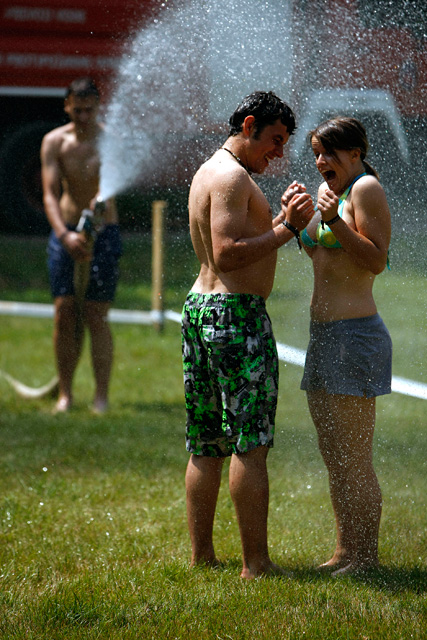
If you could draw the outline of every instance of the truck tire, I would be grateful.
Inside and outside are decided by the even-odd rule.
[[[8,233],[39,235],[47,235],[50,228],[45,215],[43,207],[40,156],[40,146],[44,135],[58,125],[54,123],[38,122],[24,125],[7,136],[0,150],[0,231]]]

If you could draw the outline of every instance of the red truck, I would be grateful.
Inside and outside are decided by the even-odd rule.
[[[108,95],[110,82],[127,38],[140,25],[151,16],[155,2],[147,0],[0,0],[0,230],[23,232],[43,232],[48,230],[42,206],[39,154],[41,139],[47,131],[66,122],[63,109],[65,87],[78,76],[91,76],[96,80],[103,95]]]
[[[392,157],[386,163],[406,165],[415,156],[425,183],[427,173],[425,143],[419,149],[417,141],[424,135],[427,122],[427,10],[424,3],[396,0],[270,0],[268,4],[279,18],[271,35],[276,58],[277,76],[284,73],[283,57],[292,49],[292,73],[287,79],[277,78],[278,93],[288,99],[297,112],[299,126],[290,146],[290,161],[297,166],[306,151],[305,132],[325,116],[336,110],[380,115],[384,135],[379,146],[381,155],[384,147],[397,153],[399,160]],[[47,226],[42,207],[39,156],[41,138],[48,130],[65,122],[63,111],[64,88],[77,76],[88,75],[96,79],[104,96],[108,96],[109,86],[124,47],[135,30],[171,4],[155,0],[0,0],[0,231],[29,232],[46,232]],[[217,89],[221,87],[222,67],[218,65],[205,74]],[[217,113],[215,106],[210,113],[210,118],[223,121],[225,115]],[[277,36],[282,30],[287,39],[281,51]],[[214,0],[219,3],[233,7],[231,0]],[[220,27],[212,23],[209,29],[218,31]],[[254,0],[234,1],[250,5]],[[205,85],[208,102],[210,87]],[[262,86],[261,74],[256,82]]]

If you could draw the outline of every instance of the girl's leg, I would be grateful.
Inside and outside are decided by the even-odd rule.
[[[337,569],[343,566],[352,570],[370,567],[378,564],[378,538],[382,499],[378,481],[372,464],[372,445],[375,420],[375,398],[369,398],[326,394],[323,390],[308,393],[309,407],[318,433],[320,450],[328,470],[332,503],[336,519],[337,533],[337,545],[334,555],[326,565]]]

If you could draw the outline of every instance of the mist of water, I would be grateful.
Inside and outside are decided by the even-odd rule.
[[[189,181],[200,162],[208,157],[217,143],[218,136],[227,137],[224,124],[241,99],[253,90],[267,87],[283,97],[289,90],[291,67],[290,43],[282,24],[289,20],[288,4],[279,0],[265,2],[218,0],[198,0],[163,5],[157,16],[137,33],[123,57],[115,83],[115,90],[105,113],[106,129],[101,141],[101,194],[104,199],[136,184],[171,184],[177,178]]]
[[[411,212],[398,222],[408,231],[423,228],[425,216],[421,204],[427,185],[427,155],[420,141],[426,138],[426,117],[414,117],[422,108],[422,96],[416,88],[422,69],[417,65],[427,37],[426,10],[413,0],[379,1],[374,6],[366,0],[358,1],[360,30],[354,28],[355,3],[351,0],[310,4],[288,0],[178,0],[162,3],[155,17],[132,38],[120,64],[113,94],[105,113],[106,130],[101,142],[101,195],[105,198],[136,185],[173,186],[175,181],[189,184],[198,166],[226,139],[228,118],[242,98],[255,89],[273,90],[296,110],[299,129],[288,145],[291,153],[290,177],[303,180],[314,194],[320,180],[305,139],[306,130],[322,119],[338,113],[357,116],[365,123],[371,143],[370,158],[389,194],[394,217],[399,218],[402,208]],[[374,32],[385,24],[389,30],[398,29],[408,35],[395,39],[392,53],[381,51],[381,39]],[[397,101],[385,92],[374,98],[371,90],[383,85],[386,72],[397,89]],[[364,54],[373,43],[379,61],[371,60],[366,73]],[[414,118],[400,113],[401,101],[410,109],[413,100]],[[273,163],[273,171],[283,178],[284,164]],[[325,99],[325,89],[332,89],[337,97]],[[399,61],[399,69],[390,64],[390,57]],[[283,186],[283,180],[278,180],[276,197]],[[383,54],[387,57],[386,70],[380,59]],[[369,107],[371,97],[377,106]]]

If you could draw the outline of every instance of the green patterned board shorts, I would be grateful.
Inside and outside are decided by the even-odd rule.
[[[275,417],[278,391],[278,356],[270,319],[262,297],[248,294],[206,294],[190,293],[185,302],[182,314],[182,346],[187,423],[186,432],[186,449],[193,454],[214,457],[223,457],[248,452],[260,446],[273,447]]]

